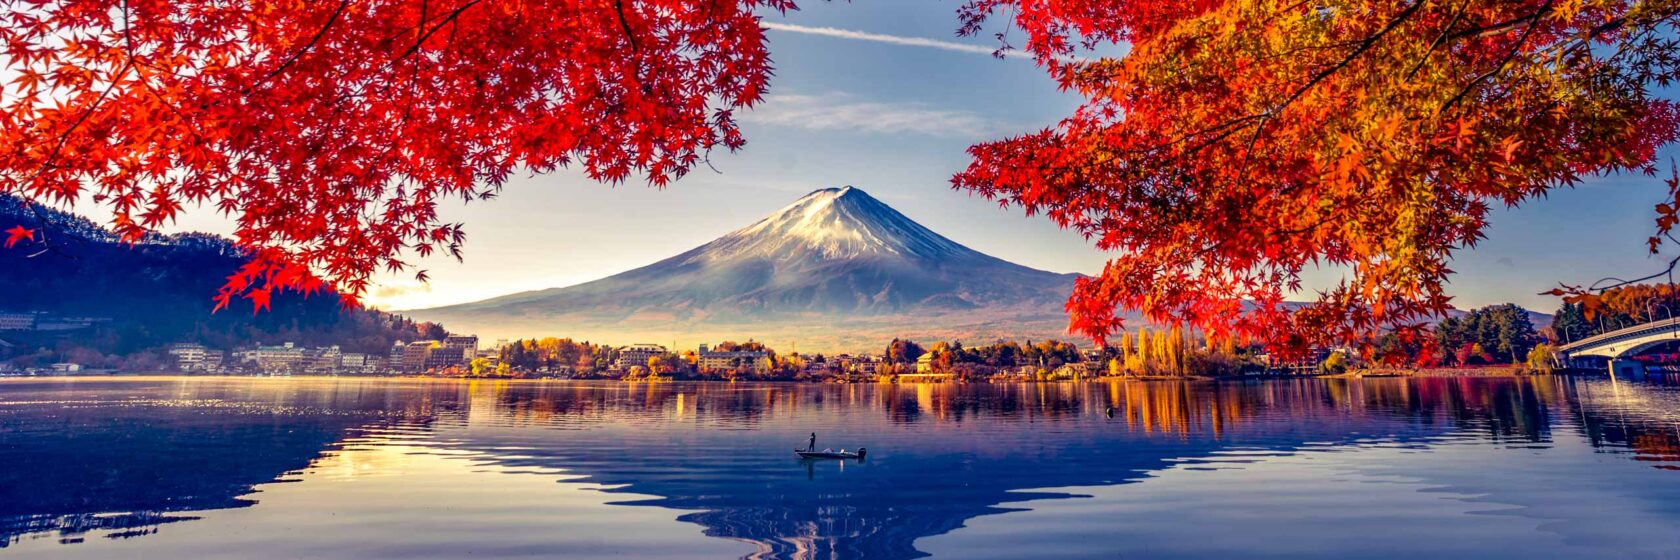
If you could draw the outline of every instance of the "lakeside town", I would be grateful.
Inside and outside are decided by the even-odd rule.
[[[1459,313],[1417,330],[1387,332],[1364,344],[1315,348],[1287,359],[1278,358],[1261,343],[1207,334],[1181,327],[1137,327],[1093,348],[1058,340],[995,340],[986,344],[894,338],[873,351],[800,353],[791,339],[783,349],[759,340],[709,342],[683,347],[653,343],[618,345],[551,337],[484,342],[477,335],[452,333],[440,325],[377,311],[339,337],[306,330],[276,342],[200,334],[199,339],[155,345],[124,354],[100,353],[92,343],[135,336],[107,318],[34,312],[0,312],[0,376],[150,374],[287,376],[298,375],[412,376],[482,378],[605,379],[640,381],[688,380],[846,382],[1001,382],[1066,381],[1105,378],[1207,378],[1275,375],[1464,375],[1549,373],[1562,370],[1604,371],[1601,361],[1567,360],[1559,350],[1570,342],[1621,334],[1641,325],[1657,325],[1680,306],[1680,293],[1668,286],[1629,286],[1609,292],[1608,303],[1589,315],[1581,304],[1564,304],[1553,315],[1538,315],[1513,304],[1494,305]],[[1625,364],[1646,371],[1672,371],[1677,358],[1667,342],[1610,363],[1620,372]]]
[[[196,342],[169,343],[161,352],[162,359],[129,360],[116,367],[96,367],[71,360],[39,360],[42,356],[72,355],[76,352],[38,353],[35,358],[0,362],[0,376],[83,375],[130,373],[280,376],[322,375],[478,378],[606,379],[637,381],[694,380],[745,380],[827,382],[987,382],[1073,381],[1100,378],[1201,378],[1230,376],[1339,374],[1402,364],[1408,360],[1403,342],[1387,338],[1369,354],[1352,347],[1314,349],[1306,358],[1277,361],[1260,345],[1192,334],[1181,328],[1137,329],[1100,348],[1083,348],[1058,340],[996,342],[966,346],[958,340],[925,344],[903,338],[890,340],[879,352],[829,353],[782,352],[760,341],[704,343],[686,349],[652,343],[612,345],[562,338],[499,340],[485,345],[478,336],[450,334],[430,324],[415,328],[434,337],[394,342],[383,352],[352,351],[340,345],[253,344],[223,349]],[[1497,317],[1518,323],[1503,330],[1517,333],[1518,341],[1502,345],[1496,334],[1502,330],[1471,326],[1469,331],[1496,332],[1495,340],[1468,343],[1452,363],[1460,365],[1510,365],[1515,373],[1552,371],[1550,331],[1537,332],[1511,308]],[[0,313],[0,331],[74,332],[96,328],[101,318]],[[1496,315],[1478,311],[1465,320],[1449,319],[1442,326],[1464,330],[1462,323]],[[1504,347],[1502,360],[1488,354]]]

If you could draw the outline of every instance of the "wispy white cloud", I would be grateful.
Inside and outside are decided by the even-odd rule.
[[[981,138],[993,136],[1009,131],[1011,127],[988,119],[969,111],[934,108],[920,103],[892,103],[860,100],[847,93],[827,93],[820,95],[783,94],[769,95],[761,105],[739,117],[744,122],[792,127],[816,131],[843,131],[884,134],[912,134],[956,138]]]
[[[767,29],[786,32],[889,44],[939,49],[950,51],[991,55],[997,52],[995,48],[976,44],[934,39],[881,34],[830,27],[816,27],[765,21],[761,24]],[[1024,58],[1031,58],[1030,54],[1017,50],[1011,49],[1002,52],[1004,56]]]
[[[379,282],[368,295],[369,301],[376,304],[387,304],[392,302],[401,301],[412,296],[420,296],[432,293],[432,288],[431,284],[409,281],[396,280],[387,282]]]

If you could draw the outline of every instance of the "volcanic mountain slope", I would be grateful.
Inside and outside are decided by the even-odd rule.
[[[1076,275],[1052,273],[1025,267],[980,253],[931,231],[859,189],[846,187],[817,190],[754,224],[679,255],[634,270],[575,286],[519,293],[467,304],[415,311],[411,314],[488,336],[521,337],[555,335],[613,341],[729,338],[795,342],[808,350],[874,348],[893,336],[987,340],[992,338],[1064,336],[1066,321],[1062,309]]]

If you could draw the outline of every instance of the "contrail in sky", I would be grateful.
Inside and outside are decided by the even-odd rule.
[[[907,46],[930,48],[959,52],[993,55],[996,49],[975,44],[916,37],[908,37],[873,33],[829,27],[814,27],[765,21],[761,23],[766,29],[795,33]],[[1004,56],[1032,59],[1031,55],[1019,50],[1011,49],[1003,52]]]

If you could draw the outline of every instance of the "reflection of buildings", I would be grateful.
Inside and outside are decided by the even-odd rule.
[[[999,504],[1065,495],[1027,489],[1116,484],[1235,448],[1292,451],[1314,442],[1426,442],[1448,435],[1488,442],[1550,442],[1561,430],[1581,430],[1593,445],[1668,469],[1677,462],[1676,393],[1643,386],[1558,377],[1476,379],[1290,380],[1216,383],[1123,381],[1098,384],[977,384],[899,385],[542,383],[517,381],[409,383],[360,379],[331,382],[221,381],[196,387],[179,398],[256,404],[230,407],[240,413],[169,407],[60,410],[52,406],[20,407],[12,418],[25,423],[53,414],[68,414],[68,429],[9,434],[7,456],[28,458],[0,471],[0,541],[25,532],[102,530],[138,537],[159,523],[191,516],[180,512],[250,505],[249,486],[284,476],[356,433],[402,427],[408,436],[435,431],[435,443],[476,461],[514,467],[564,468],[612,491],[638,495],[632,503],[686,510],[680,519],[701,526],[705,533],[759,546],[759,556],[800,558],[915,557],[917,539],[951,531],[974,517],[1002,511]],[[817,431],[820,445],[867,443],[873,452],[869,462],[801,464],[781,450],[802,442],[806,431]],[[154,391],[173,399],[180,386],[164,381]],[[288,413],[249,413],[268,404]],[[107,512],[138,512],[129,517],[95,515]],[[228,452],[261,448],[259,455]]]

